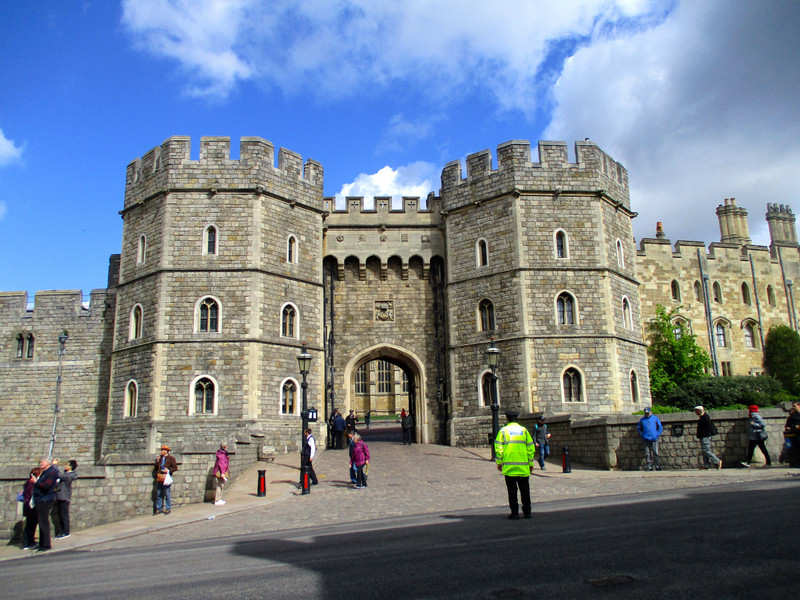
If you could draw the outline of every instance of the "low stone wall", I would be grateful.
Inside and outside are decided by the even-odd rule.
[[[546,423],[551,434],[550,447],[551,455],[561,457],[563,447],[568,447],[571,461],[585,465],[605,469],[636,470],[644,467],[644,450],[636,426],[641,416],[608,416],[573,419],[571,415],[547,417]],[[659,456],[661,466],[666,469],[694,469],[702,466],[702,457],[698,440],[695,436],[698,418],[693,412],[658,415],[665,429],[659,440]],[[724,463],[735,464],[745,460],[748,446],[746,423],[750,414],[746,411],[708,411],[719,432],[712,440],[712,450]],[[788,407],[765,409],[760,412],[767,425],[768,438],[766,444],[773,462],[777,463],[783,443],[783,429],[788,413]],[[532,429],[537,415],[523,415],[519,420],[524,425]],[[760,450],[756,449],[753,462],[764,462]],[[502,416],[501,426],[506,422]]]
[[[133,516],[151,514],[154,509],[155,487],[153,473],[155,456],[133,455],[108,455],[96,465],[79,464],[78,479],[73,483],[70,513],[72,529],[79,529],[121,520]],[[214,489],[213,467],[218,446],[208,443],[183,448],[181,453],[174,453],[178,466],[172,491],[172,503],[176,506],[213,499]],[[32,466],[27,467],[15,466],[0,469],[0,495],[7,500],[0,506],[0,527],[11,540],[20,537],[22,528],[22,503],[16,501],[16,493],[21,491]],[[229,444],[231,481],[256,461],[271,459],[271,449],[263,446],[263,433],[251,432]]]

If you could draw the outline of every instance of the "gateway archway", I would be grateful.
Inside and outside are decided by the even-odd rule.
[[[369,410],[376,414],[400,414],[402,408],[409,410],[414,422],[413,439],[419,443],[430,443],[430,425],[425,404],[425,369],[418,357],[408,350],[390,344],[379,344],[359,352],[348,361],[344,374],[344,406],[346,411],[355,410],[363,421],[363,417]]]

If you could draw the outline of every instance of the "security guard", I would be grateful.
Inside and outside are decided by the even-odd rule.
[[[509,410],[506,414],[508,424],[499,431],[495,443],[495,452],[497,467],[505,477],[511,513],[508,518],[514,520],[519,519],[517,495],[517,487],[520,493],[524,519],[530,519],[532,510],[530,493],[529,478],[535,455],[535,444],[530,434],[526,428],[516,422],[518,412]]]

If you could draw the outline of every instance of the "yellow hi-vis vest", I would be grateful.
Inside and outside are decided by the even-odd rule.
[[[535,445],[531,436],[527,429],[518,423],[511,422],[500,430],[495,441],[495,454],[497,464],[502,466],[502,472],[504,476],[529,476],[534,459],[535,451]]]

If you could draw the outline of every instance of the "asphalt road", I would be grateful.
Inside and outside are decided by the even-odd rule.
[[[114,549],[71,551],[3,563],[0,573],[0,597],[30,600],[41,598],[238,598],[390,599],[395,598],[782,598],[796,594],[796,504],[800,494],[800,481],[763,481],[684,490],[544,502],[536,505],[534,520],[509,521],[495,511],[480,509],[417,516],[391,517],[271,532]]]

